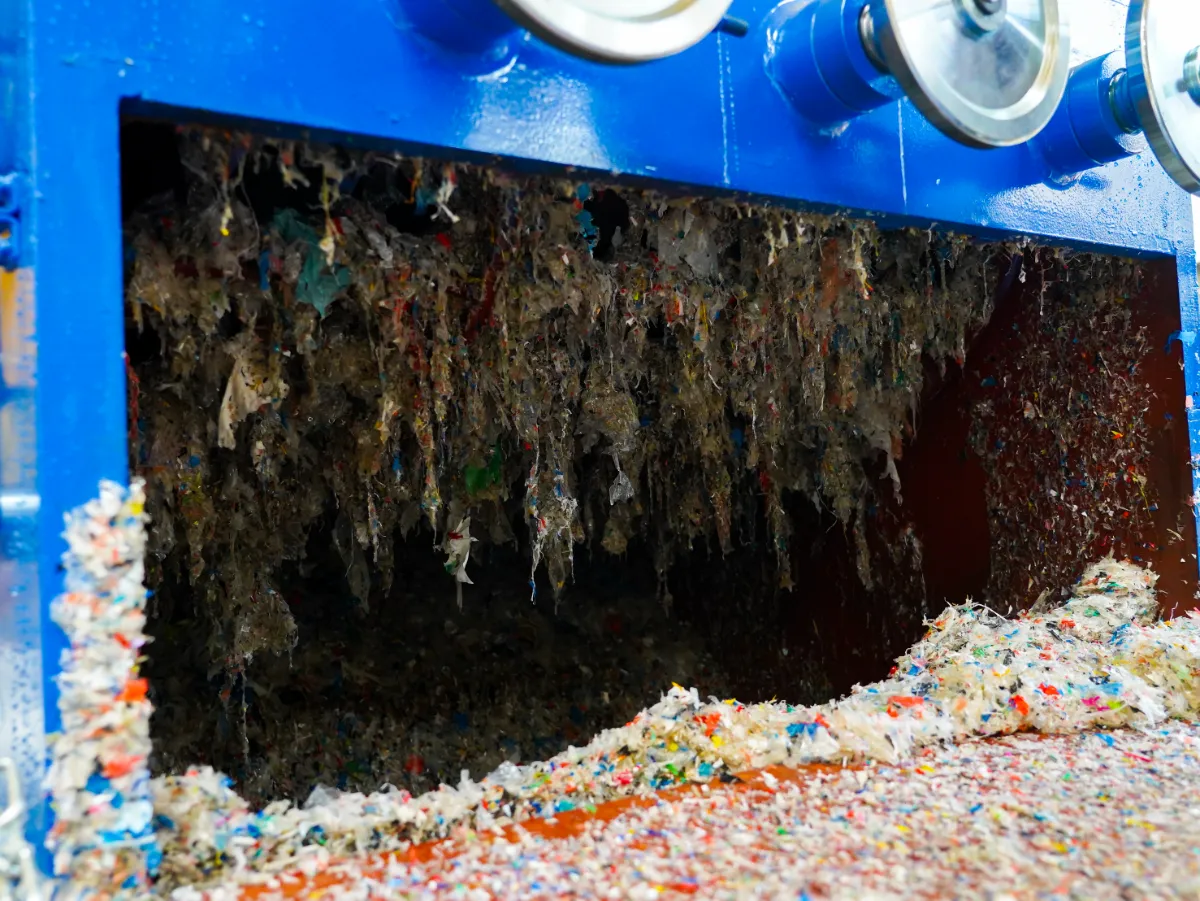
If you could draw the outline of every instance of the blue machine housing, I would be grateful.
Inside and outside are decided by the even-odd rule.
[[[54,678],[65,642],[46,614],[49,602],[61,589],[62,514],[96,495],[100,479],[128,480],[118,128],[123,114],[156,114],[186,121],[234,121],[256,129],[527,167],[564,167],[874,219],[886,225],[928,227],[1136,256],[1176,258],[1188,392],[1200,397],[1200,357],[1190,347],[1200,326],[1193,205],[1149,154],[1120,160],[1063,183],[1035,147],[980,151],[955,144],[926,122],[908,101],[884,103],[832,135],[800,117],[770,79],[767,40],[770,0],[735,0],[729,13],[754,24],[745,38],[716,33],[677,57],[641,66],[609,67],[573,58],[493,18],[467,20],[448,47],[417,31],[401,0],[344,0],[334,5],[306,0],[141,0],[127,5],[97,0],[8,0],[0,10],[0,110],[0,261],[16,270],[3,275],[3,387],[0,399],[0,753],[18,756],[31,798],[38,798],[48,736],[60,727]],[[1096,59],[1121,46],[1126,7],[1120,0],[1066,0],[1073,19],[1073,63]],[[30,837],[40,843],[51,817],[44,805],[30,818]],[[1200,408],[1188,410],[1192,451],[1200,455]],[[825,93],[846,104],[860,98]],[[1091,161],[1106,158],[1085,147]]]
[[[864,113],[899,99],[904,95],[896,81],[878,70],[868,56],[860,38],[859,19],[864,4],[859,0],[840,0],[834,3],[807,3],[802,0],[788,0],[772,10],[766,22],[767,70],[772,80],[797,111],[818,126],[837,128]]]

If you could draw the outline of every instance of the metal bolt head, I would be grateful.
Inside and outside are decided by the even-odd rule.
[[[977,36],[983,36],[999,29],[1005,23],[1007,8],[1007,0],[955,0],[964,24],[968,32]]]

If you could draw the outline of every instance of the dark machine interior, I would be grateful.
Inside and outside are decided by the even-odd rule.
[[[208,142],[238,147],[238,138],[210,132],[201,140],[170,124],[130,120],[121,132],[130,304],[127,339],[132,467],[147,478],[152,516],[150,661],[157,773],[207,762],[229,773],[252,801],[303,797],[318,783],[368,791],[387,781],[416,791],[486,772],[503,760],[541,760],[635,715],[675,682],[721,697],[817,702],[883,676],[941,608],[973,597],[1005,613],[1048,601],[1100,556],[1130,557],[1156,569],[1164,612],[1194,606],[1195,539],[1188,454],[1175,273],[1169,260],[1123,261],[1014,243],[946,242],[925,233],[877,232],[870,241],[862,291],[839,260],[858,237],[855,225],[813,220],[802,310],[846,307],[846,296],[905,309],[903,326],[965,308],[962,351],[931,338],[945,323],[922,324],[927,340],[907,342],[898,311],[889,342],[915,357],[903,373],[893,350],[878,373],[866,366],[833,374],[806,430],[785,433],[770,450],[735,398],[713,415],[731,475],[723,506],[691,488],[653,490],[654,472],[701,468],[713,429],[679,414],[670,436],[629,451],[639,507],[619,535],[609,524],[620,504],[600,503],[620,466],[611,410],[587,400],[602,376],[567,401],[575,431],[560,432],[573,466],[562,481],[579,499],[578,515],[530,577],[535,531],[528,528],[526,472],[562,450],[550,440],[534,449],[519,428],[468,459],[459,496],[488,496],[486,518],[474,507],[468,583],[454,582],[444,549],[458,513],[432,528],[419,505],[399,511],[366,545],[344,513],[338,473],[356,464],[357,435],[377,428],[375,409],[342,400],[318,437],[273,445],[260,410],[243,418],[232,450],[173,412],[191,405],[215,423],[225,381],[249,335],[265,347],[276,340],[271,302],[300,310],[284,275],[245,255],[238,273],[207,271],[200,226],[183,239],[178,216],[211,208]],[[371,170],[330,204],[327,177],[297,161],[309,184],[288,184],[279,167],[243,165],[227,230],[279,222],[281,209],[313,221],[360,203],[416,247],[463,240],[418,193],[439,166],[398,166],[403,189],[381,208]],[[644,237],[672,213],[634,186],[613,186],[564,206],[582,227],[573,251],[602,277],[630,279],[643,254],[657,268],[666,253]],[[286,512],[291,489],[283,475],[299,454],[334,487],[275,525],[295,545],[266,568],[229,535],[270,531],[263,521],[243,524],[255,496]],[[171,278],[229,294],[206,330],[169,312],[176,296],[164,288],[158,307],[144,301],[151,279],[138,269],[150,245],[169,248]],[[916,381],[884,440],[862,440],[850,391],[874,391],[884,369],[889,386]],[[472,354],[499,305],[486,259],[481,268],[462,263],[475,293],[449,300]],[[315,343],[374,335],[370,319],[340,300],[318,319]],[[631,378],[640,435],[658,429],[674,385]],[[272,408],[281,426],[322,389],[296,367],[299,351],[282,364],[291,391]],[[764,248],[718,240],[709,283],[729,284]],[[647,314],[643,354],[656,361],[683,340],[668,314]],[[817,358],[849,360],[845,326],[822,345],[819,319],[809,327]],[[842,460],[810,436],[846,428],[856,455]],[[262,576],[235,605],[225,565]],[[249,447],[263,447],[259,481],[234,482]],[[523,181],[521,197],[563,194],[560,180]],[[721,228],[747,228],[763,208],[744,204]],[[725,312],[739,330],[756,295],[753,289]],[[470,174],[447,204],[471,204]],[[737,356],[741,333],[729,332],[720,347]],[[187,534],[207,522],[203,553]],[[189,476],[171,461],[204,458]],[[270,469],[272,449],[287,447],[281,469]],[[213,364],[180,369],[189,354]],[[455,453],[449,429],[434,442]],[[267,288],[252,298],[237,280]],[[604,441],[587,438],[589,415]],[[584,348],[593,371],[602,356]],[[798,366],[782,382],[804,380]]]

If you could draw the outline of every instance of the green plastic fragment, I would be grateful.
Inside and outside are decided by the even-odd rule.
[[[475,496],[491,487],[500,483],[502,476],[502,459],[499,447],[497,444],[487,465],[482,467],[467,465],[464,469],[464,482],[468,493]]]
[[[351,285],[351,273],[345,266],[335,265],[330,272],[325,262],[325,254],[320,248],[318,235],[311,227],[301,221],[294,210],[284,209],[276,213],[273,223],[273,228],[283,240],[289,243],[302,242],[306,245],[303,261],[296,288],[296,299],[315,308],[323,319],[338,295]]]
[[[349,270],[341,266],[335,266],[333,272],[326,271],[321,251],[306,253],[304,262],[297,285],[296,300],[313,306],[323,318],[339,293],[349,287],[351,278]]]

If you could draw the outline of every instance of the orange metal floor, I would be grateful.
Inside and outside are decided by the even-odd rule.
[[[480,842],[517,841],[523,834],[550,841],[556,841],[578,837],[595,824],[610,822],[631,810],[646,809],[692,796],[717,794],[772,793],[787,784],[802,786],[817,776],[862,768],[810,765],[799,769],[776,767],[737,774],[738,781],[688,785],[659,791],[652,795],[620,799],[597,805],[592,812],[578,809],[557,814],[553,818],[532,820],[504,827],[500,832],[490,835],[472,834]],[[382,880],[389,865],[441,863],[451,860],[464,850],[462,841],[448,839],[417,844],[404,853],[393,853],[367,859],[351,874],[335,864],[310,877],[295,873],[283,875],[278,886],[262,884],[245,886],[240,893],[243,901],[256,901],[279,897],[311,900],[330,893],[335,889],[364,878]]]

